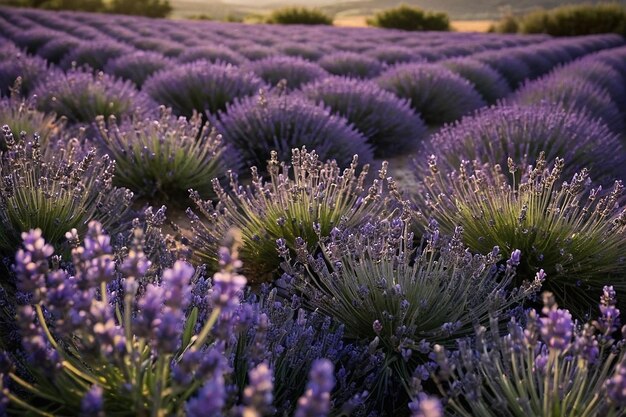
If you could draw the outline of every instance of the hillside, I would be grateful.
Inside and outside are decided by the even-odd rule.
[[[523,12],[539,7],[550,8],[569,3],[589,3],[589,0],[571,0],[566,2],[557,0],[476,0],[471,1],[461,0],[347,0],[340,1],[323,0],[170,0],[175,8],[174,17],[181,17],[203,13],[219,18],[230,14],[241,16],[249,14],[264,14],[270,9],[287,5],[304,5],[308,7],[320,7],[332,15],[346,16],[369,15],[381,9],[392,7],[401,3],[405,3],[431,10],[445,11],[454,19],[494,19],[509,11],[516,12]],[[626,6],[626,0],[618,1]]]

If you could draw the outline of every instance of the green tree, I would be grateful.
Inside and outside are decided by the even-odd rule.
[[[367,19],[367,25],[383,28],[397,29],[409,31],[445,31],[450,30],[450,21],[447,13],[437,12],[427,12],[421,9],[403,4],[397,7],[385,10],[378,13],[371,19]]]

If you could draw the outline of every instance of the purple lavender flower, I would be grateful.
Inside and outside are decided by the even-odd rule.
[[[330,393],[335,385],[334,368],[333,363],[325,359],[321,359],[314,362],[312,365],[306,390],[304,394],[298,401],[298,405],[294,415],[296,417],[326,417],[330,410]]]
[[[423,393],[420,393],[419,397],[414,400],[409,404],[409,408],[411,412],[411,417],[443,417],[443,408],[440,400],[434,397],[430,397]]]
[[[626,360],[618,364],[615,368],[614,373],[611,378],[607,380],[605,386],[609,400],[618,407],[626,407]]]
[[[572,339],[574,327],[571,314],[566,310],[557,309],[552,293],[544,293],[544,308],[542,310],[544,317],[540,318],[540,325],[541,337],[550,349],[554,349],[564,351],[570,347]]]
[[[49,66],[47,62],[39,57],[35,57],[23,54],[19,54],[9,59],[7,59],[0,62],[0,95],[6,96],[10,96],[10,90],[14,85],[17,79],[20,78],[20,92],[23,96],[30,96],[36,89],[36,87],[52,74],[61,73],[58,69]]]
[[[103,389],[97,385],[93,385],[90,389],[84,396],[81,402],[81,417],[101,417],[105,416],[104,409]]]
[[[220,372],[220,370],[216,370],[214,374],[204,383],[197,396],[187,401],[185,408],[186,415],[189,417],[219,417],[223,415],[223,410],[226,403],[225,401],[226,393],[224,377]]]
[[[244,416],[259,417],[273,413],[272,407],[273,397],[273,373],[266,362],[262,362],[254,368],[249,371],[249,385],[244,389],[243,396],[243,400],[246,407],[244,412]]]
[[[400,154],[415,149],[426,135],[426,127],[420,117],[415,114],[407,101],[399,99],[391,93],[382,89],[372,82],[361,81],[349,78],[331,77],[307,85],[302,88],[303,94],[318,104],[328,106],[334,114],[344,117],[366,136],[369,142],[374,148],[376,157],[382,157]]]

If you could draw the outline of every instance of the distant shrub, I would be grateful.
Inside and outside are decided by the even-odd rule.
[[[509,101],[516,104],[529,105],[544,103],[558,104],[565,108],[588,113],[591,117],[602,120],[615,132],[621,132],[624,125],[624,120],[616,104],[612,99],[607,90],[592,82],[574,75],[568,75],[556,72],[539,80],[527,83],[509,97]]]
[[[103,70],[109,60],[131,53],[133,49],[124,44],[115,41],[105,40],[84,42],[72,49],[64,58],[59,65],[65,69],[68,69],[75,65],[79,67],[86,65],[95,70]]]
[[[420,114],[426,123],[432,125],[438,125],[455,121],[470,112],[486,105],[486,104],[470,82],[442,66],[433,64],[405,64],[390,69],[377,78],[378,85],[400,97],[409,100],[413,109]]]
[[[264,84],[262,80],[252,73],[227,64],[212,64],[206,61],[197,61],[192,63],[181,65],[156,73],[144,83],[143,90],[157,102],[172,108],[175,114],[190,117],[196,112],[203,114],[206,110],[214,114],[225,109],[227,104],[235,99],[255,94]]]
[[[492,104],[506,96],[512,91],[507,82],[500,73],[488,65],[470,58],[457,58],[441,62],[439,63],[469,81],[488,104]]]
[[[533,162],[544,152],[546,161],[551,164],[560,156],[570,162],[563,168],[563,179],[569,179],[583,168],[590,168],[595,181],[601,184],[611,184],[616,177],[621,177],[620,173],[626,173],[626,157],[619,135],[613,132],[602,122],[593,120],[583,113],[573,110],[566,110],[558,106],[543,104],[529,106],[510,106],[502,105],[482,110],[473,115],[465,117],[453,125],[445,127],[431,137],[425,147],[423,155],[435,154],[439,168],[447,172],[458,168],[463,160],[488,162],[492,165],[498,164],[503,167],[507,166],[507,157],[524,166]],[[418,163],[418,179],[430,174],[425,164]]]
[[[335,75],[367,79],[375,77],[381,73],[383,68],[382,64],[375,59],[353,52],[338,52],[324,56],[317,63],[328,72]]]
[[[286,87],[290,89],[296,89],[306,83],[328,76],[327,72],[317,64],[305,60],[301,58],[282,56],[275,56],[252,62],[242,67],[242,69],[251,71],[257,75],[270,85],[274,86],[282,80],[286,80]]]
[[[171,66],[174,62],[158,53],[140,51],[125,55],[108,62],[105,68],[105,72],[120,78],[132,81],[140,88],[148,77],[157,72]]]
[[[318,25],[332,25],[333,19],[320,10],[303,7],[285,7],[285,8],[274,10],[266,20],[266,23],[275,24],[295,24]]]
[[[65,116],[70,123],[90,124],[94,122],[97,116],[113,116],[122,119],[136,112],[150,110],[153,104],[145,94],[138,91],[131,82],[118,80],[102,72],[94,74],[88,71],[80,70],[70,70],[66,73],[60,73],[49,76],[35,91],[38,109],[45,112],[53,112],[60,116]]]
[[[139,118],[130,123],[118,124],[113,117],[106,123],[103,117],[99,118],[99,139],[105,150],[116,163],[115,185],[128,188],[138,196],[148,199],[187,207],[188,190],[193,188],[204,198],[213,197],[211,180],[225,175],[226,169],[237,169],[226,161],[226,149],[220,135],[208,126],[203,124],[201,115],[195,114],[188,122],[184,117],[178,118],[172,116],[171,110],[161,107],[159,117]]]
[[[395,8],[384,10],[378,13],[372,18],[367,20],[368,25],[382,28],[406,30],[407,31],[446,31],[450,30],[450,21],[447,13],[435,12],[426,12],[420,9],[403,4]]]
[[[111,0],[107,8],[109,12],[119,14],[138,15],[156,18],[162,18],[168,16],[173,10],[173,8],[168,0]]]
[[[378,157],[384,157],[401,154],[415,149],[427,133],[426,126],[419,116],[413,112],[408,102],[381,88],[373,82],[361,81],[355,79],[336,77],[331,77],[304,86],[302,90],[305,96],[318,103],[329,107],[333,113],[343,116],[367,137],[368,141],[374,148],[374,154]]]
[[[276,92],[267,94],[263,92],[258,96],[241,100],[229,105],[225,113],[220,113],[216,128],[223,134],[226,142],[234,147],[242,156],[244,163],[248,166],[256,166],[263,170],[272,150],[278,151],[278,159],[286,159],[290,157],[291,149],[304,146],[315,151],[321,160],[335,159],[341,168],[348,166],[355,154],[359,155],[361,161],[365,163],[371,162],[373,158],[372,149],[367,143],[367,139],[342,117],[330,114],[328,110],[311,102],[300,95],[289,95]]]
[[[520,21],[520,32],[525,33],[543,33],[555,36],[576,36],[606,33],[617,33],[626,36],[626,8],[622,5],[615,3],[602,3],[593,5],[589,4],[564,6],[546,11],[536,11],[522,17]]]
[[[227,47],[219,45],[206,45],[204,46],[198,46],[190,48],[186,48],[181,54],[177,56],[176,60],[182,63],[187,63],[202,60],[208,61],[214,63],[220,62],[228,64],[241,65],[246,59]]]
[[[488,32],[493,33],[515,33],[519,32],[520,26],[519,20],[514,16],[510,15],[506,15],[498,21],[489,27]]]

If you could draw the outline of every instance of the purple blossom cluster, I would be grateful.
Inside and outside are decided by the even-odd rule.
[[[262,25],[172,20],[0,7],[0,399],[0,415],[157,416],[415,416],[622,416],[626,411],[626,327],[621,326],[626,288],[626,213],[622,207],[626,102],[626,47],[622,36],[602,35],[568,38],[468,33],[412,33],[380,29]],[[416,156],[413,182],[401,163]]]

